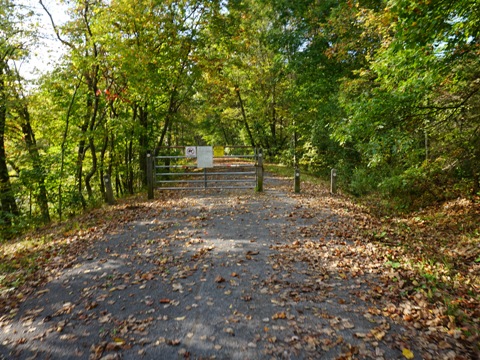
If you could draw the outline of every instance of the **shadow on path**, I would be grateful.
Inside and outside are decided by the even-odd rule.
[[[416,348],[412,338],[412,329],[406,329],[384,316],[385,305],[380,301],[381,293],[376,296],[377,272],[365,267],[368,245],[359,246],[332,231],[332,224],[351,221],[347,217],[336,216],[327,208],[314,210],[305,205],[305,196],[288,194],[285,181],[269,179],[276,187],[261,194],[242,192],[212,192],[178,195],[167,201],[137,203],[134,210],[144,214],[113,227],[78,257],[77,262],[43,287],[21,305],[19,313],[12,320],[3,322],[0,338],[0,358],[7,359],[251,359],[340,359],[357,358],[401,359],[406,348],[418,359],[425,349]]]

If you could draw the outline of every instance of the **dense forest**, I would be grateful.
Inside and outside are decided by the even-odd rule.
[[[341,188],[356,195],[378,194],[396,204],[401,211],[457,196],[478,199],[480,170],[480,0],[145,0],[62,0],[70,18],[66,22],[56,18],[50,3],[40,1],[40,10],[49,16],[62,55],[60,61],[40,77],[27,77],[18,69],[37,49],[41,34],[32,5],[20,0],[0,0],[0,231],[5,238],[27,227],[69,217],[105,199],[104,175],[110,175],[117,197],[143,190],[145,183],[146,152],[164,145],[248,145],[263,148],[268,161],[290,165],[295,155],[301,167],[320,176],[336,167]]]

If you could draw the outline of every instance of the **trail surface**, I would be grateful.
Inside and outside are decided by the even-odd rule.
[[[152,202],[141,201],[116,208],[98,227],[91,230],[88,245],[24,301],[15,316],[2,318],[0,340],[0,358],[7,359],[333,359],[366,358],[370,359],[451,358],[463,351],[447,340],[443,347],[437,344],[440,340],[402,322],[395,314],[399,308],[415,315],[416,304],[392,303],[386,294],[384,259],[377,257],[376,246],[351,236],[349,229],[358,225],[359,219],[345,211],[332,211],[336,200],[327,193],[305,192],[299,195],[292,194],[287,181],[269,178],[265,183],[266,193],[228,192],[174,193]],[[65,261],[69,254],[60,254],[53,261]]]

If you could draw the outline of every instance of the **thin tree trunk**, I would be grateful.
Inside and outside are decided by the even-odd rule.
[[[5,143],[5,138],[6,116],[7,111],[6,106],[5,83],[3,78],[4,72],[4,64],[0,62],[0,198],[1,208],[0,219],[6,226],[7,229],[12,225],[11,216],[14,215],[18,216],[19,212],[12,189],[9,176],[6,158]]]
[[[133,195],[134,193],[134,176],[133,157],[133,135],[129,143],[128,152],[129,164],[128,189],[130,194]]]
[[[45,170],[42,164],[34,133],[31,124],[31,120],[27,102],[24,100],[26,99],[21,90],[21,77],[16,68],[15,70],[10,72],[15,77],[18,82],[18,87],[13,87],[12,89],[16,99],[14,106],[19,116],[21,122],[20,125],[23,133],[23,137],[32,163],[33,171],[38,188],[33,191],[34,197],[40,210],[42,222],[46,223],[50,222],[50,217],[48,203],[48,199],[46,187],[46,175]],[[30,217],[31,215],[32,203],[30,200]],[[32,194],[32,188],[30,188],[30,198]]]
[[[180,68],[174,85],[170,94],[169,102],[169,106],[165,120],[164,127],[163,127],[160,139],[157,144],[157,148],[162,146],[168,131],[168,130],[172,128],[171,124],[173,120],[173,116],[177,113],[182,103],[182,99],[178,98],[178,88],[181,81],[181,78],[187,67],[184,59]],[[187,55],[190,51],[191,47],[191,42],[188,47]]]
[[[252,147],[256,147],[254,139],[248,123],[245,110],[243,101],[241,96],[239,87],[237,86],[235,86],[235,91],[236,91],[240,106],[245,127]]]
[[[148,111],[146,105],[138,108],[139,113],[138,116],[140,127],[139,146],[140,144],[139,162],[142,179],[142,183],[145,187],[147,184],[146,160],[145,162],[148,147],[149,139],[148,132]],[[134,123],[136,120],[134,112]]]
[[[276,130],[277,121],[276,106],[276,87],[277,86],[273,85],[272,94],[272,116],[270,126],[272,137],[272,141],[275,148],[277,148],[278,144]]]
[[[76,177],[78,195],[84,210],[86,207],[86,203],[85,199],[83,195],[83,163],[85,156],[87,148],[86,147],[86,139],[88,127],[90,119],[89,111],[88,111],[91,107],[92,101],[89,94],[87,97],[87,109],[88,113],[85,115],[83,125],[82,123],[81,130],[82,138],[79,143],[77,152]]]
[[[106,200],[107,199],[106,194],[106,190],[104,181],[105,167],[105,157],[109,142],[108,132],[106,131],[100,154],[100,190],[104,199]]]
[[[478,172],[474,169],[473,172],[473,183],[472,192],[472,196],[476,196],[480,191],[480,177]]]
[[[124,194],[120,177],[117,171],[115,178],[116,190],[117,197],[118,197]]]
[[[91,180],[97,171],[97,164],[98,164],[96,152],[96,148],[94,142],[93,137],[90,137],[89,142],[89,148],[91,153],[92,159],[92,166],[89,172],[86,174],[85,179],[85,184],[87,191],[88,196],[90,200],[92,200],[94,196],[91,184]]]
[[[34,171],[36,175],[38,183],[38,194],[35,195],[39,208],[40,208],[42,221],[46,223],[50,222],[50,217],[48,205],[48,201],[46,188],[45,171],[41,163],[41,160],[33,130],[31,126],[30,114],[25,104],[20,112],[23,118],[22,129],[26,145],[32,161]]]
[[[176,93],[177,93],[176,89],[173,89],[171,94],[170,95],[169,106],[165,120],[164,127],[163,127],[160,139],[157,144],[157,148],[161,147],[163,144],[172,120],[172,116],[175,114],[178,109],[176,97]]]
[[[58,190],[58,213],[60,220],[62,220],[63,210],[63,193],[62,189],[64,172],[65,162],[65,151],[68,133],[69,127],[69,122],[75,100],[77,92],[79,88],[80,84],[77,84],[68,107],[66,118],[65,128],[62,139],[61,150],[61,159],[60,174],[60,178]]]
[[[88,135],[89,146],[92,158],[92,166],[90,170],[85,177],[85,184],[87,191],[89,199],[92,200],[94,196],[93,191],[91,185],[91,180],[97,171],[98,165],[96,150],[93,133],[94,133],[99,107],[99,101],[97,80],[98,68],[98,64],[94,70],[95,76],[88,81],[89,87],[95,97],[92,103],[93,107],[89,121],[89,137]]]

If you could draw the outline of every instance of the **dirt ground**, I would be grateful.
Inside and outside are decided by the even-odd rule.
[[[316,194],[309,192],[292,194],[290,181],[268,177],[265,181],[265,192],[231,191],[156,194],[158,199],[150,202],[145,200],[118,207],[95,228],[75,255],[61,254],[51,260],[64,264],[59,271],[49,275],[48,281],[29,296],[12,316],[2,316],[0,322],[0,359],[319,359],[466,359],[474,356],[455,341],[455,334],[437,332],[434,313],[431,328],[419,328],[394,315],[399,308],[414,315],[423,299],[398,300],[390,298],[383,278],[388,270],[373,243],[350,236],[345,229],[357,225],[358,219],[347,211],[332,211],[336,199],[327,192]]]

